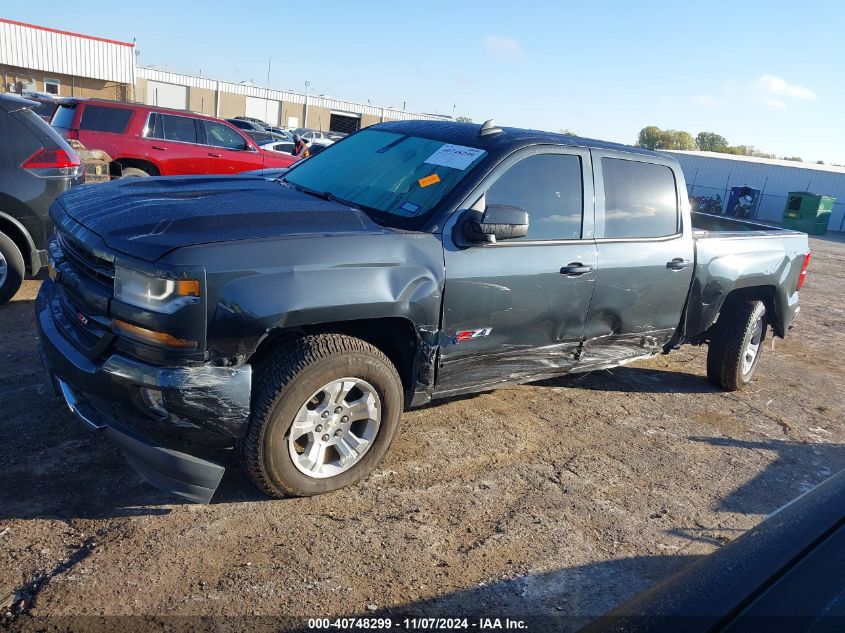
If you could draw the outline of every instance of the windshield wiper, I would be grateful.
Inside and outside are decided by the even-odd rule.
[[[281,182],[291,187],[300,192],[329,201],[334,201],[356,210],[365,212],[369,215],[381,213],[379,209],[363,205],[337,197],[332,193],[327,191],[323,192],[307,188],[292,182],[286,179],[282,179]]]
[[[310,189],[297,184],[291,182],[285,179],[280,181],[292,187],[296,190],[322,199],[330,201],[337,200],[331,192],[322,192],[315,190]]]

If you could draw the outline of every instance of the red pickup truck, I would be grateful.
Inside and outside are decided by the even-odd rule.
[[[95,99],[65,99],[60,102],[50,124],[65,138],[79,140],[86,148],[103,150],[113,158],[112,176],[135,177],[163,175],[231,174],[257,169],[290,167],[298,158],[262,149],[235,127],[220,119],[184,111],[132,103],[126,103]]]

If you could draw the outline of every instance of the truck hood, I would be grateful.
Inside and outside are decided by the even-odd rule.
[[[137,178],[71,189],[57,202],[68,216],[100,236],[109,247],[122,253],[153,262],[170,251],[180,247],[218,242],[269,237],[292,237],[310,234],[380,233],[385,231],[364,213],[334,201],[325,200],[303,193],[277,182],[253,176],[203,176],[197,177]]]

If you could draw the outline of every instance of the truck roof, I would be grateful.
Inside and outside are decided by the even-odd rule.
[[[501,127],[501,132],[480,136],[481,124],[447,121],[397,121],[377,124],[371,128],[386,131],[439,139],[455,144],[484,149],[490,154],[508,152],[519,147],[536,144],[545,144],[613,150],[665,159],[666,157],[649,150],[627,145],[537,130],[508,127]]]

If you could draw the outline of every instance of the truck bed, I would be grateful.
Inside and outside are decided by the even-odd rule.
[[[695,239],[704,239],[714,237],[753,237],[748,234],[752,233],[756,236],[764,236],[807,235],[800,232],[771,225],[724,216],[719,216],[693,212],[691,216]]]
[[[686,315],[684,338],[691,341],[700,338],[716,320],[726,298],[731,293],[760,288],[767,297],[767,321],[777,335],[783,338],[798,310],[798,293],[796,287],[805,255],[809,252],[808,237],[805,233],[738,219],[694,213],[692,219],[696,263]]]

